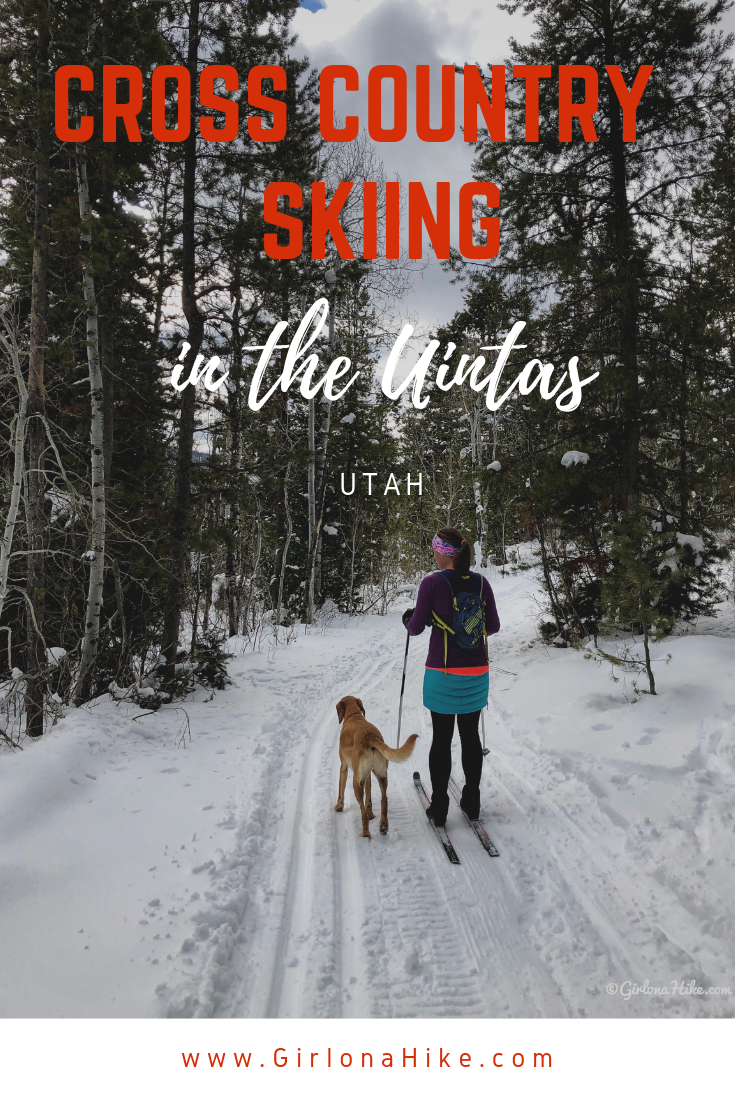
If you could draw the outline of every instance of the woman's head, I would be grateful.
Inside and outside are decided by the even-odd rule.
[[[457,529],[446,527],[438,530],[432,544],[435,560],[441,568],[451,568],[464,575],[468,573],[470,566],[470,546]]]

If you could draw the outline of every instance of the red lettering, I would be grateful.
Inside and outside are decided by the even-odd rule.
[[[367,259],[377,259],[377,183],[366,181],[363,186],[363,257]]]
[[[323,139],[327,141],[344,142],[353,140],[357,137],[359,129],[359,117],[352,115],[346,117],[344,127],[340,129],[334,126],[334,80],[343,79],[347,91],[359,91],[359,79],[357,71],[352,65],[328,65],[320,72],[320,132]]]
[[[515,1053],[512,1058],[513,1066],[516,1067],[522,1067],[524,1063],[524,1058],[523,1054],[519,1053]],[[520,1057],[520,1063],[516,1063],[516,1057]]]
[[[552,77],[552,69],[550,65],[519,65],[513,67],[513,78],[525,79],[525,142],[539,142],[539,97],[540,79]]]
[[[636,115],[637,107],[654,67],[650,65],[644,65],[640,66],[632,87],[628,89],[619,67],[615,65],[605,65],[610,81],[620,103],[623,116],[622,136],[625,142],[636,142]]]
[[[416,1048],[413,1049],[412,1055],[408,1055],[406,1050],[407,1049],[403,1048],[403,1067],[406,1067],[407,1060],[413,1060],[413,1065],[415,1069],[416,1066]]]
[[[237,1053],[233,1053],[234,1058],[236,1062],[236,1066],[239,1068],[243,1063],[246,1068],[250,1066],[249,1065],[251,1057],[251,1053],[248,1053],[246,1057],[244,1053],[240,1053],[239,1058]]]
[[[199,1056],[198,1052],[195,1057],[191,1052],[187,1055],[182,1052],[182,1058],[184,1062],[184,1067],[194,1066],[192,1067],[197,1067]]]
[[[494,1054],[493,1059],[493,1063],[495,1067],[501,1067],[505,1066],[501,1063],[497,1063],[497,1057],[503,1055],[502,1051]]]
[[[471,1055],[467,1053],[460,1054],[459,1062],[462,1067],[469,1067],[471,1062]]]
[[[301,254],[303,245],[303,225],[300,219],[282,212],[278,207],[278,199],[282,195],[288,199],[290,206],[303,207],[303,191],[296,183],[271,183],[266,186],[264,194],[264,220],[268,223],[289,230],[289,239],[285,245],[279,245],[277,233],[264,234],[264,247],[266,255],[274,259],[293,259]]]
[[[371,138],[375,141],[393,142],[402,140],[406,136],[407,128],[407,79],[405,69],[396,65],[382,65],[371,67],[368,80],[368,131]],[[382,82],[387,79],[393,80],[394,88],[393,125],[392,129],[384,129],[382,123]]]
[[[215,1053],[213,1058],[212,1054],[208,1053],[209,1062],[211,1067],[214,1067],[216,1063],[220,1068],[223,1066],[224,1059],[226,1054],[224,1053],[221,1054]]]
[[[450,254],[450,184],[446,182],[437,182],[437,215],[435,219],[421,183],[411,181],[409,185],[409,258],[414,259],[422,258],[422,226],[425,225],[436,255],[440,259],[447,259]]]
[[[129,142],[141,142],[142,138],[138,124],[137,117],[142,108],[143,96],[143,82],[141,70],[137,67],[130,65],[103,65],[103,142],[115,142],[117,135],[117,119],[122,118]],[[117,79],[127,79],[129,83],[129,100],[122,104],[117,101]]]
[[[448,1062],[449,1052],[443,1055],[443,1050],[444,1049],[440,1048],[440,1056],[439,1067],[450,1067]]]
[[[416,65],[416,134],[423,142],[445,142],[453,137],[455,130],[455,69],[453,65],[442,65],[442,83],[441,102],[442,106],[441,125],[438,129],[430,126],[430,65]]]
[[[191,84],[189,71],[182,65],[164,65],[154,68],[152,76],[152,131],[154,139],[164,142],[182,142],[188,137],[191,127]],[[166,127],[166,79],[177,80],[177,125],[173,130]]]
[[[273,118],[272,128],[265,128],[260,117],[255,116],[248,118],[248,132],[251,138],[258,142],[276,142],[282,140],[286,133],[287,125],[287,106],[285,102],[263,95],[261,86],[263,79],[270,78],[273,83],[273,91],[284,91],[287,87],[287,79],[285,71],[281,66],[271,65],[264,65],[251,68],[248,74],[248,102],[251,107],[270,112]]]
[[[488,98],[484,82],[480,71],[476,65],[465,65],[464,70],[464,142],[474,142],[478,141],[477,118],[477,109],[479,105],[492,142],[501,142],[505,140],[505,68],[501,65],[491,66],[492,82],[492,103]]]
[[[69,126],[69,79],[79,79],[81,91],[92,91],[94,86],[94,79],[92,71],[87,65],[64,65],[57,70],[55,76],[55,129],[56,135],[61,141],[84,142],[91,138],[94,128],[94,120],[92,116],[86,115],[81,117],[79,127],[73,128]]]
[[[494,257],[498,254],[500,239],[500,225],[498,217],[480,216],[479,227],[486,235],[485,244],[476,245],[474,241],[474,196],[481,195],[485,197],[487,206],[494,208],[499,207],[499,189],[493,183],[468,183],[461,186],[459,200],[459,242],[460,254],[469,259],[486,259]]]
[[[223,79],[225,91],[237,91],[239,87],[239,77],[236,69],[229,65],[209,65],[203,69],[200,78],[200,106],[220,112],[224,117],[224,127],[215,127],[215,120],[209,116],[202,116],[199,123],[201,136],[206,142],[229,142],[237,137],[239,129],[239,105],[234,101],[214,93],[214,80]]]
[[[572,141],[573,131],[573,118],[578,118],[584,140],[588,142],[594,142],[598,140],[593,120],[593,116],[597,109],[599,101],[598,88],[599,84],[597,71],[594,67],[585,65],[559,65],[559,141]],[[573,103],[573,82],[575,78],[585,80],[585,100],[581,103]]]
[[[385,211],[386,227],[385,237],[386,241],[386,259],[398,259],[400,255],[400,183],[396,181],[388,181],[386,185],[386,207]]]
[[[347,200],[353,186],[352,182],[343,181],[339,184],[333,197],[328,206],[326,206],[326,186],[324,182],[312,183],[312,257],[316,259],[324,259],[326,254],[326,234],[330,233],[340,257],[347,259],[354,259],[354,254],[345,235],[339,220],[339,215]]]

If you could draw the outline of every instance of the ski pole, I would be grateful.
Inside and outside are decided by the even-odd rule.
[[[489,748],[486,747],[485,725],[484,718],[484,709],[481,712],[482,737],[482,741],[483,747],[482,752],[483,756],[487,756],[490,752]]]
[[[399,705],[398,722],[397,741],[396,746],[398,747],[400,743],[400,734],[402,711],[402,706],[405,684],[407,661],[410,638],[408,631],[406,633],[406,645],[405,649],[402,680]]]

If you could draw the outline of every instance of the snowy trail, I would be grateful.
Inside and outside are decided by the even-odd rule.
[[[264,654],[248,652],[232,661],[233,686],[208,703],[204,693],[185,703],[193,738],[183,742],[181,713],[163,710],[154,716],[108,702],[67,717],[42,744],[0,761],[0,943],[15,948],[0,961],[0,1013],[12,1015],[282,1017],[406,1017],[731,1016],[735,1006],[735,642],[729,634],[693,635],[667,641],[675,659],[660,675],[661,694],[630,706],[604,670],[572,651],[552,651],[532,643],[535,581],[527,574],[494,580],[504,630],[492,643],[491,662],[512,674],[492,673],[482,793],[485,821],[501,857],[489,858],[453,801],[447,827],[462,864],[450,865],[427,822],[411,781],[416,768],[429,786],[430,719],[420,700],[426,637],[411,641],[402,732],[421,736],[412,759],[389,769],[389,835],[363,839],[350,777],[344,813],[336,814],[339,727],[334,705],[346,692],[358,695],[388,742],[394,744],[403,650],[399,616],[350,621]],[[672,992],[627,998],[607,991],[626,982],[730,987],[734,995]],[[454,773],[460,784],[459,744],[455,738]]]

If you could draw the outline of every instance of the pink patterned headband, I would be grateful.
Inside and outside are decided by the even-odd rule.
[[[461,548],[457,548],[446,542],[437,535],[434,535],[432,542],[432,546],[433,550],[447,557],[456,557],[460,552]]]

